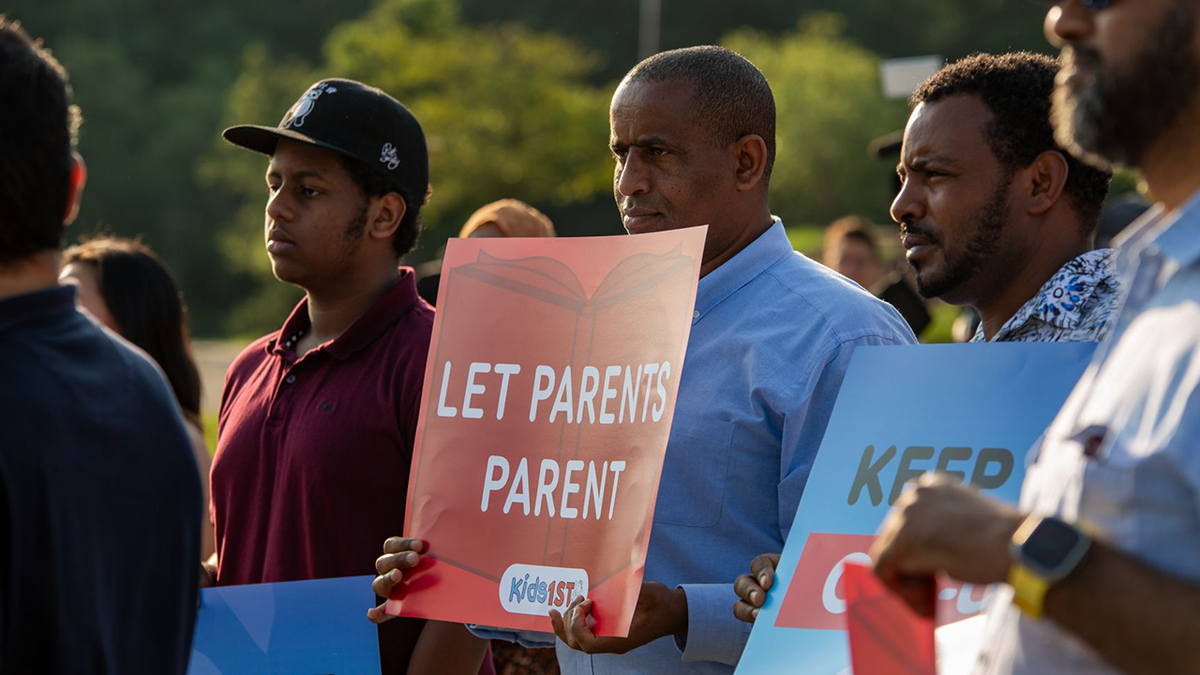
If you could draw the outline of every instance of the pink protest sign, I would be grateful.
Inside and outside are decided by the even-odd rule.
[[[519,629],[550,631],[549,609],[562,609],[576,596],[593,598],[597,635],[626,635],[639,591],[655,501],[692,315],[706,227],[644,235],[564,239],[469,239],[448,242],[408,492],[405,534],[428,542],[426,561],[390,599],[387,611],[400,615]]]

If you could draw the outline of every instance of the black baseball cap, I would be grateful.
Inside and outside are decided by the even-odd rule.
[[[365,163],[390,180],[411,200],[423,201],[428,190],[428,156],[425,137],[418,121],[404,105],[380,89],[347,79],[326,79],[313,84],[287,112],[277,126],[239,125],[224,129],[222,137],[233,145],[270,156],[274,153],[278,140],[283,138],[334,151]]]

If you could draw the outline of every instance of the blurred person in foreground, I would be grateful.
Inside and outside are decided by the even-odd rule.
[[[896,310],[820,264],[792,250],[782,222],[769,213],[768,184],[775,157],[775,106],[770,86],[758,68],[738,54],[720,47],[705,46],[663,52],[636,65],[616,88],[610,108],[610,148],[614,161],[614,196],[627,231],[633,235],[709,224],[692,324],[656,505],[640,594],[628,638],[596,637],[587,625],[593,601],[576,604],[564,615],[550,611],[556,635],[484,631],[480,634],[557,647],[560,668],[565,675],[621,673],[732,674],[748,638],[748,629],[728,612],[733,579],[754,553],[782,548],[852,354],[860,346],[913,344],[916,338]],[[421,542],[391,539],[377,565],[376,593],[386,595],[416,561]]]
[[[550,219],[531,205],[516,199],[503,199],[489,203],[475,211],[460,230],[458,238],[487,237],[553,237],[557,234]],[[418,268],[417,290],[420,296],[431,305],[435,305],[440,285],[441,258]]]
[[[1071,156],[1055,140],[1049,114],[1058,62],[1037,54],[1015,53],[1002,55],[978,54],[948,65],[925,81],[912,96],[914,108],[906,129],[900,167],[903,186],[892,207],[893,217],[901,223],[904,243],[922,295],[972,307],[982,319],[972,341],[1101,341],[1112,330],[1123,295],[1110,250],[1089,250],[1111,175]],[[752,561],[749,574],[738,578],[735,612],[742,620],[753,621],[773,581],[778,555],[763,555]]]
[[[1063,48],[1064,66],[1055,91],[1053,119],[1060,142],[1088,161],[1137,167],[1160,204],[1131,226],[1118,262],[1130,290],[1113,336],[1101,349],[1032,453],[1018,508],[1002,504],[940,477],[903,495],[885,523],[873,551],[876,573],[923,613],[931,608],[917,598],[939,572],[975,584],[1004,582],[992,602],[977,672],[984,675],[1022,673],[1102,673],[1163,674],[1200,672],[1200,390],[1200,5],[1193,0],[1070,0],[1052,5],[1045,22],[1048,37]]]
[[[182,410],[200,472],[203,503],[208,505],[208,482],[211,459],[205,439],[200,409],[201,395],[201,379],[191,348],[186,319],[186,308],[179,290],[168,268],[151,249],[138,241],[107,236],[92,238],[63,252],[59,283],[75,285],[78,306],[102,324],[141,349],[159,365],[167,379]],[[210,517],[206,508],[201,519],[201,557],[206,560],[214,551],[215,546]]]
[[[0,671],[7,673],[183,675],[187,667],[198,600],[201,485],[183,418],[163,376],[144,354],[76,310],[76,288],[58,285],[60,243],[65,226],[75,218],[87,171],[74,148],[80,117],[71,100],[66,71],[41,44],[32,42],[21,27],[0,15],[0,242],[0,428],[5,433],[0,454]]]
[[[922,299],[912,288],[904,275],[889,266],[881,257],[873,225],[867,220],[857,216],[846,216],[835,221],[826,229],[823,245],[822,263],[857,283],[897,309],[908,323],[914,333],[919,336],[932,319]]]
[[[352,80],[328,79],[313,84],[275,126],[240,125],[224,130],[223,137],[231,144],[266,155],[265,249],[277,279],[304,289],[306,295],[279,329],[251,343],[230,366],[223,393],[211,482],[212,510],[218,546],[218,565],[211,573],[217,586],[350,576],[368,572],[384,538],[402,528],[408,479],[433,320],[433,309],[417,296],[414,271],[398,263],[417,243],[420,211],[429,191],[428,158],[423,130],[406,107],[381,90]],[[492,673],[485,642],[470,635],[462,625],[403,618],[380,628],[379,641],[383,673]]]

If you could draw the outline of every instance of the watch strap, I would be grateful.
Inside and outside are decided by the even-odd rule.
[[[1091,538],[1077,527],[1052,516],[1043,517],[1033,513],[1026,517],[1013,535],[1009,547],[1011,563],[1007,580],[1014,590],[1013,602],[1026,614],[1032,618],[1041,618],[1044,613],[1045,597],[1050,587],[1072,573],[1090,548]],[[1043,526],[1051,524],[1061,532],[1065,530],[1071,531],[1076,537],[1074,544],[1055,561],[1040,560],[1025,550],[1029,542]]]
[[[1050,586],[1050,581],[1033,572],[1016,560],[1010,566],[1008,582],[1014,589],[1013,602],[1021,611],[1031,618],[1040,619],[1044,612],[1044,602],[1045,596]]]

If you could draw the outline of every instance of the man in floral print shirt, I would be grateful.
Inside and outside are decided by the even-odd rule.
[[[1056,144],[1050,121],[1051,96],[1059,63],[1045,56],[1019,53],[999,56],[979,54],[948,65],[922,84],[912,97],[913,111],[906,129],[899,172],[903,186],[892,206],[892,217],[900,223],[908,261],[915,269],[920,294],[975,308],[983,319],[973,341],[1101,341],[1112,331],[1124,295],[1114,271],[1114,250],[1089,250],[1112,174],[1085,165]],[[752,560],[749,572],[736,580],[734,615],[752,624],[774,578],[779,555],[765,553]]]
[[[915,268],[918,287],[923,296],[976,308],[982,321],[973,341],[1101,341],[1111,330],[1122,294],[1110,250],[1090,250],[1111,174],[1080,162],[1056,144],[1049,115],[1058,62],[1042,55],[1016,53],[1001,55],[976,55],[946,66],[920,86],[912,98],[913,111],[907,126],[899,171],[903,185],[892,206],[892,217],[900,223],[907,260]]]
[[[1114,269],[1115,251],[1111,249],[1101,249],[1088,252],[1073,259],[1064,266],[989,339],[994,342],[999,341],[1043,342],[1052,341],[1102,341],[1110,332],[1119,314],[1124,289]],[[971,342],[988,342],[982,322]]]

